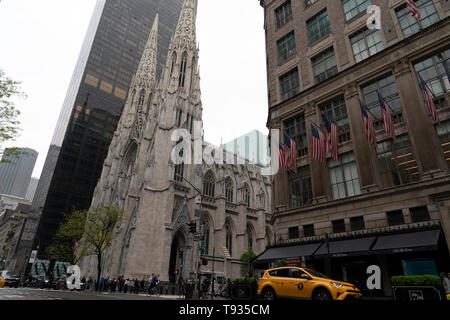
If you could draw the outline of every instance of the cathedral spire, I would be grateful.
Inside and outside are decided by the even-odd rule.
[[[143,52],[141,60],[135,76],[134,77],[131,86],[132,89],[153,89],[156,79],[157,52],[158,25],[159,19],[159,13],[157,13],[147,42]]]

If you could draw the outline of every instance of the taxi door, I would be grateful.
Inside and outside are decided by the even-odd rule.
[[[287,268],[280,268],[282,269],[277,269],[270,272],[268,273],[271,277],[271,282],[277,296],[288,296],[289,274],[289,269]]]
[[[288,283],[287,282],[286,289],[287,296],[294,298],[298,298],[305,299],[309,298],[308,292],[309,284],[309,280],[306,278],[307,274],[301,270],[296,268],[289,268],[289,278],[286,279]]]

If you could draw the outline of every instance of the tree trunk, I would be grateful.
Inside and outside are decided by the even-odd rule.
[[[101,272],[102,267],[101,266],[102,254],[100,253],[101,254],[97,254],[98,259],[97,272],[98,270],[97,281],[98,286],[100,286],[100,282]]]

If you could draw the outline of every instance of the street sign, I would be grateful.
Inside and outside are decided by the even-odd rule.
[[[34,263],[36,259],[37,255],[37,250],[33,250],[31,253],[29,261],[29,263]]]

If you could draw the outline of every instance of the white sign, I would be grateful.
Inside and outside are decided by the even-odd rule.
[[[29,263],[34,263],[36,259],[37,255],[37,250],[33,250],[31,253],[29,261]]]

